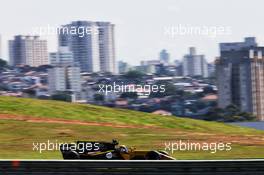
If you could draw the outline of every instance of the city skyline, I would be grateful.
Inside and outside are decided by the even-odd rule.
[[[110,2],[104,0],[94,1],[85,1],[79,0],[74,2],[79,4],[78,10],[73,8],[71,3],[63,4],[63,13],[58,13],[62,3],[52,1],[38,2],[27,0],[22,2],[11,0],[0,7],[1,13],[0,18],[3,23],[0,33],[2,35],[3,55],[5,59],[8,57],[7,44],[7,40],[9,40],[15,35],[23,35],[30,34],[33,27],[40,26],[44,27],[48,25],[59,27],[59,26],[76,20],[99,21],[108,21],[116,25],[116,55],[117,60],[122,60],[134,65],[138,64],[142,60],[158,59],[159,50],[165,49],[170,53],[172,61],[176,59],[181,60],[190,46],[196,47],[201,53],[205,55],[208,62],[212,62],[215,57],[219,56],[218,43],[224,42],[237,41],[242,38],[252,36],[258,38],[258,43],[264,43],[264,37],[262,33],[263,24],[248,19],[257,19],[262,17],[261,10],[261,1],[257,0],[249,2],[242,2],[237,0],[231,1],[226,0],[213,2],[204,0],[203,3],[190,0],[186,1],[173,1],[169,0],[152,2],[150,7],[150,0],[124,2],[119,0],[115,0]],[[185,35],[165,36],[165,28],[178,27],[179,25],[184,26],[189,28],[194,27],[204,26],[208,28],[217,27],[229,28],[229,33],[213,37],[203,34],[195,35],[189,34]],[[57,36],[40,36],[48,41],[49,52],[53,52],[57,50]],[[254,5],[256,9],[250,13],[243,13]],[[5,20],[6,14],[9,14],[9,20]],[[237,15],[232,15],[235,9]],[[10,12],[16,11],[15,16]]]

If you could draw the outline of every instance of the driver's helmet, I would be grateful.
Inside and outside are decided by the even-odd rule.
[[[125,145],[121,145],[119,148],[120,153],[128,153],[128,149]]]

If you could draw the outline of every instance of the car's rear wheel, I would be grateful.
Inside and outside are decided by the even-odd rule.
[[[161,158],[159,152],[155,151],[151,151],[147,153],[145,157],[146,160],[160,160]]]
[[[64,159],[80,159],[80,155],[75,151],[68,151],[63,154]]]

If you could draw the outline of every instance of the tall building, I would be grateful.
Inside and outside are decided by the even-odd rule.
[[[108,22],[101,22],[79,21],[75,21],[69,24],[62,26],[59,35],[59,46],[68,46],[73,53],[73,57],[75,62],[80,64],[81,70],[83,72],[109,72],[116,73],[115,56],[114,31],[114,25]],[[76,32],[72,32],[74,28]]]
[[[190,47],[189,50],[189,54],[185,55],[183,59],[183,75],[186,76],[201,76],[205,78],[209,77],[208,76],[208,65],[204,55],[198,55],[196,54],[196,50],[194,47]]]
[[[72,92],[76,94],[81,92],[81,83],[80,68],[77,66],[72,65],[70,66],[58,65],[48,70],[48,84],[49,92],[50,94],[54,94],[57,92],[64,91],[68,91]]]
[[[73,55],[72,53],[67,46],[61,46],[60,48],[59,46],[58,52],[53,52],[49,54],[50,56],[50,64],[53,65],[70,65],[74,64]]]
[[[212,63],[208,63],[208,76],[211,77],[215,77],[215,62],[210,62]]]
[[[205,78],[209,77],[208,76],[208,67],[207,62],[204,55],[198,55],[197,56],[195,47],[190,47],[190,53],[184,56],[182,64],[183,68],[183,75],[186,76],[201,76]]]
[[[48,69],[48,84],[49,94],[54,94],[58,91],[66,91],[66,78],[65,71],[64,67],[53,67],[55,68]]]
[[[9,57],[10,65],[14,66],[19,65],[28,65],[33,67],[37,67],[37,66],[49,64],[48,59],[47,42],[46,40],[42,40],[37,36],[25,36],[19,35],[14,37],[14,40],[9,40]]]
[[[179,76],[183,76],[183,69],[182,62],[178,60],[176,60],[174,61],[174,65],[176,68],[176,75]]]
[[[140,62],[140,66],[136,66],[136,70],[140,71],[147,74],[154,74],[158,73],[158,70],[160,66],[163,66],[163,64],[161,60],[148,60],[146,61],[142,61]]]
[[[81,71],[86,72],[99,72],[100,70],[99,43],[99,33],[98,28],[94,22],[80,21],[76,21],[69,24],[62,26],[59,35],[59,47],[64,46],[65,46],[69,47],[73,54],[74,61],[80,65]],[[74,30],[75,28],[75,33],[71,32],[73,28]],[[89,33],[86,33],[86,29],[89,30]]]
[[[264,120],[264,54],[264,47],[258,47],[254,37],[248,37],[250,38],[245,38],[244,42],[224,43],[220,43],[220,58],[216,60],[216,73],[218,85],[218,107],[224,108],[229,105],[233,104],[239,107],[241,111],[253,113],[260,120]]]
[[[168,51],[164,49],[162,50],[161,51],[159,57],[161,62],[167,65],[169,64],[169,58],[170,56],[168,52],[166,52]]]
[[[52,53],[50,55],[50,61],[53,68],[49,69],[48,72],[48,82],[49,92],[50,94],[54,94],[59,91],[69,91],[76,95],[80,94],[81,90],[81,81],[80,68],[75,62],[74,64],[73,56],[72,52],[69,51],[68,47],[64,46],[59,48],[58,52]]]
[[[81,81],[80,68],[78,64],[74,63],[73,55],[72,53],[67,46],[62,46],[64,47],[59,47],[58,52],[50,53],[50,62],[53,67],[54,68],[49,69],[48,72],[48,78],[49,94],[53,94],[59,91],[70,91],[76,94],[80,93],[81,91]]]
[[[108,22],[96,22],[97,25],[99,29],[99,47],[100,65],[100,70],[103,72],[109,72],[114,73],[118,72],[116,70],[115,51],[114,25]]]
[[[129,64],[123,61],[118,61],[118,73],[122,74],[128,72],[130,68]]]

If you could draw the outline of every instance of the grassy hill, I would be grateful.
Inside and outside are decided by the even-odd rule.
[[[209,143],[214,142],[232,142],[232,150],[228,151],[219,151],[213,154],[208,151],[177,151],[172,154],[178,159],[205,159],[248,158],[264,158],[264,132],[252,129],[228,125],[220,123],[188,119],[171,116],[162,116],[122,109],[117,109],[91,105],[65,103],[63,102],[38,100],[21,98],[5,97],[0,97],[0,158],[42,159],[61,159],[61,155],[59,151],[45,151],[41,153],[33,150],[33,143],[50,141],[55,142],[72,142],[78,140],[110,140],[114,138],[119,140],[121,144],[137,147],[139,149],[164,149],[164,143],[167,142],[187,141],[199,143],[205,142]]]

